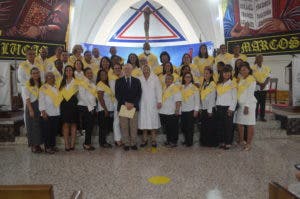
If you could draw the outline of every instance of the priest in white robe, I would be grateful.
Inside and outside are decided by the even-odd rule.
[[[138,120],[138,128],[143,130],[143,138],[142,143],[139,147],[145,147],[148,143],[148,131],[151,131],[152,140],[151,143],[152,147],[157,147],[156,138],[156,133],[158,128],[160,128],[160,120],[158,111],[161,107],[162,99],[162,91],[160,82],[158,77],[153,73],[148,65],[144,65],[142,70],[143,74],[139,79],[140,79],[142,90],[142,94],[140,104],[140,108]]]

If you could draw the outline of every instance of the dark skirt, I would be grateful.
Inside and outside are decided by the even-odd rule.
[[[214,147],[218,146],[218,138],[216,129],[215,116],[215,111],[213,111],[213,113],[212,117],[209,117],[208,114],[207,110],[202,110],[201,114],[200,115],[200,122],[201,120],[200,130],[201,134],[200,135],[200,144],[203,146],[210,147]]]
[[[41,118],[39,108],[38,100],[34,101],[36,102],[31,103],[31,105],[34,111],[34,118],[30,117],[28,107],[26,107],[26,126],[28,141],[28,145],[30,146],[34,146],[43,144],[43,138],[41,128]]]
[[[75,94],[68,100],[70,101],[66,101],[64,98],[63,101],[62,101],[60,106],[61,114],[61,119],[63,123],[77,123],[78,121],[78,109],[77,104],[78,102],[76,94]]]

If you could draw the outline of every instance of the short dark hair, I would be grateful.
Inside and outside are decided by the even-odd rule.
[[[168,57],[168,61],[170,61],[171,58],[170,57],[169,53],[167,51],[163,51],[162,53],[161,51],[160,57],[160,61],[162,64],[162,56],[164,56],[164,55]]]
[[[217,84],[223,83],[224,80],[223,75],[224,73],[229,72],[231,73],[232,71],[232,66],[228,64],[226,64],[224,68],[221,72],[217,83],[219,83]],[[232,78],[232,74],[230,78],[231,80]]]
[[[163,74],[166,74],[165,66],[166,64],[170,64],[171,68],[171,70],[170,68],[172,75],[174,71],[173,70],[173,66],[171,62],[167,62],[163,64]]]
[[[184,74],[182,78],[182,84],[185,84],[186,83],[184,78],[185,78],[186,75],[190,74],[191,76],[191,83],[195,84],[194,83],[194,81],[193,76],[191,72],[188,72]]]

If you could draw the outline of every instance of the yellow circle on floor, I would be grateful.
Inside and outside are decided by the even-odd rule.
[[[154,177],[150,177],[148,180],[149,182],[155,185],[168,184],[171,180],[171,179],[165,176],[152,176]]]

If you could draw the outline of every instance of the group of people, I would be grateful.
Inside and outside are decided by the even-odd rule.
[[[112,148],[111,144],[107,142],[107,136],[112,130],[116,146],[122,146],[125,151],[138,149],[137,134],[138,130],[143,133],[139,147],[145,147],[149,144],[153,147],[157,147],[156,137],[158,129],[162,129],[166,136],[165,147],[176,147],[178,143],[179,128],[184,136],[182,144],[188,147],[193,146],[194,124],[199,121],[200,141],[201,146],[218,147],[226,150],[230,148],[233,142],[235,126],[239,133],[239,144],[245,150],[250,150],[254,131],[254,126],[259,115],[261,120],[265,122],[265,101],[270,75],[270,67],[263,65],[263,55],[257,55],[253,67],[247,61],[247,57],[240,53],[240,47],[235,45],[233,54],[228,53],[225,45],[221,45],[219,54],[215,58],[208,55],[207,46],[203,44],[199,48],[199,55],[193,58],[187,53],[183,55],[181,65],[177,67],[172,64],[170,55],[165,51],[160,54],[160,65],[156,56],[151,53],[150,45],[146,42],[143,47],[144,52],[139,55],[133,53],[129,54],[126,64],[123,58],[117,55],[117,50],[114,46],[110,48],[111,57],[101,57],[98,48],[83,53],[82,45],[74,45],[71,56],[59,46],[52,57],[48,58],[47,48],[42,48],[38,56],[30,48],[27,52],[27,60],[19,64],[18,79],[21,85],[24,105],[25,121],[29,145],[34,153],[43,153],[42,144],[46,153],[52,154],[58,151],[55,141],[57,133],[61,132],[64,138],[65,151],[75,150],[76,132],[80,129],[85,130],[85,140],[83,144],[83,148],[90,151],[95,149],[91,140],[91,135],[96,122],[99,126],[99,146],[106,148]],[[120,115],[123,110],[134,112],[131,117]]]

